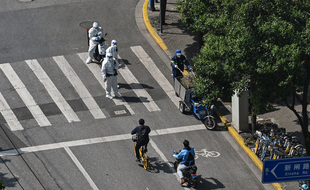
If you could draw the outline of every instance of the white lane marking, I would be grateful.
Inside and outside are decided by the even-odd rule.
[[[159,155],[163,161],[167,164],[172,172],[176,178],[176,179],[180,181],[180,179],[175,169],[174,168],[173,164],[171,163],[170,162],[165,156],[161,150],[160,152],[160,150],[153,140],[151,138],[149,142],[150,144]],[[185,189],[189,189],[190,188],[182,187]]]
[[[160,111],[160,109],[146,90],[144,90],[142,86],[139,82],[131,72],[125,64],[121,59],[121,57],[119,57],[119,62],[124,66],[118,69],[119,72],[126,81],[131,87],[135,93],[150,112],[155,111]]]
[[[129,134],[121,134],[123,135],[118,135],[102,137],[92,138],[80,140],[71,141],[55,143],[43,145],[34,146],[21,148],[17,150],[15,149],[8,150],[0,152],[0,157],[3,156],[10,156],[14,155],[30,153],[35,152],[49,150],[57,149],[67,147],[73,147],[87,145],[99,143],[110,142],[114,141],[127,140],[131,139],[133,137]],[[187,132],[191,131],[204,130],[206,129],[204,125],[200,124],[201,125],[196,125],[177,127],[166,129],[151,130],[150,136],[164,135],[168,134],[177,133]]]
[[[6,121],[8,125],[8,127],[12,130],[10,131],[23,130],[23,128],[22,126],[11,109],[10,108],[8,104],[3,96],[1,92],[0,93],[0,112]]]
[[[32,114],[34,118],[40,126],[50,126],[51,124],[47,118],[44,114],[40,107],[38,106],[36,102],[19,77],[10,65],[11,64],[5,63],[7,64],[0,64],[0,68],[2,69],[6,76],[9,80],[27,107]]]
[[[103,78],[101,72],[101,68],[96,64],[86,64],[87,66],[101,85],[104,90],[105,88],[105,84],[103,80]],[[132,115],[135,114],[134,112],[129,105],[124,99],[123,97],[121,98],[114,98],[112,99],[116,105],[124,105],[127,109]],[[88,58],[88,53],[86,52],[82,53],[78,53],[78,55],[83,62]]]
[[[91,185],[92,189],[96,190],[100,190],[98,188],[87,172],[81,164],[73,153],[68,147],[64,147],[64,148],[70,157],[76,165],[80,171],[84,176],[89,183]]]
[[[33,59],[34,60],[25,60],[28,65],[32,70],[39,80],[44,86],[51,97],[61,111],[67,119],[69,123],[74,122],[80,122],[80,120],[76,114],[70,106],[62,95],[54,84],[40,65],[37,60]]]
[[[64,57],[65,56],[55,56],[53,58],[60,68],[65,75],[71,83],[81,98],[82,100],[88,108],[91,113],[95,119],[97,119],[106,118],[106,117],[100,108],[83,83],[67,61]]]
[[[135,46],[131,47],[132,50],[140,60],[147,69],[149,72],[158,83],[175,105],[176,105],[178,108],[180,99],[175,95],[175,91],[173,87],[162,73],[158,68],[154,62],[148,55],[141,46]]]

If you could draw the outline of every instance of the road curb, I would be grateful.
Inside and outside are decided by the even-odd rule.
[[[215,111],[216,113],[224,124],[228,129],[228,130],[234,138],[243,149],[246,153],[251,159],[261,172],[262,172],[263,168],[263,164],[260,159],[256,156],[254,152],[244,144],[244,140],[243,139],[234,128],[228,121],[225,116],[223,116],[217,111]],[[276,190],[283,190],[279,183],[272,183],[272,184]]]
[[[238,133],[232,126],[228,121],[225,116],[223,116],[218,112],[216,110],[216,113],[224,124],[226,126],[233,137],[243,149],[250,158],[251,158],[254,163],[258,168],[261,172],[263,169],[263,165],[262,163],[254,153],[246,146],[245,146],[244,142],[242,138]],[[152,37],[161,48],[166,52],[167,52],[167,47],[161,38],[154,29],[150,23],[148,16],[147,10],[148,4],[150,0],[145,0],[144,4],[143,5],[143,17],[144,23],[147,29]],[[279,183],[272,183],[272,184],[276,190],[283,190]]]
[[[165,51],[168,49],[164,42],[163,41],[154,29],[150,23],[148,16],[147,9],[149,1],[150,0],[145,0],[144,4],[143,5],[143,19],[148,31],[160,47]]]

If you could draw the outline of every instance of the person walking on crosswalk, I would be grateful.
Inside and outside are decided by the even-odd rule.
[[[111,46],[107,48],[106,53],[107,56],[107,53],[112,53],[112,55],[116,62],[118,62],[118,55],[117,42],[116,40],[112,40],[111,42]]]
[[[117,84],[117,70],[119,66],[118,62],[115,62],[112,53],[107,53],[107,56],[104,60],[102,64],[102,70],[101,68],[103,78],[106,85],[106,97],[110,99],[112,99],[113,98],[111,94],[111,87],[116,97],[121,97],[121,96],[118,91]]]

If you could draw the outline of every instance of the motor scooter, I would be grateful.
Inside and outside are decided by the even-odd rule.
[[[98,42],[98,45],[97,45],[95,50],[94,57],[98,63],[101,63],[105,57],[106,56],[106,52],[105,37],[107,34],[106,32],[104,36],[102,36],[99,32],[98,36],[100,36],[100,39],[95,41]]]
[[[187,168],[182,170],[182,171],[184,178],[184,179],[188,186],[190,186],[194,188],[196,187],[197,177],[197,173],[196,175],[197,169],[198,169],[196,165],[195,164]],[[183,159],[176,159],[174,163],[174,168],[176,171],[179,165],[182,160]],[[173,156],[179,153],[181,151],[177,152],[176,150],[174,150],[174,154]]]

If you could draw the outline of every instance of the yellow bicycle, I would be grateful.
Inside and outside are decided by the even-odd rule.
[[[146,153],[146,149],[145,145],[144,145],[140,147],[139,151],[140,157],[141,157],[143,166],[145,170],[148,170],[149,163],[148,162],[148,157]],[[133,135],[132,139],[134,143],[134,152],[136,156],[136,150],[137,138],[136,134],[134,135]]]

